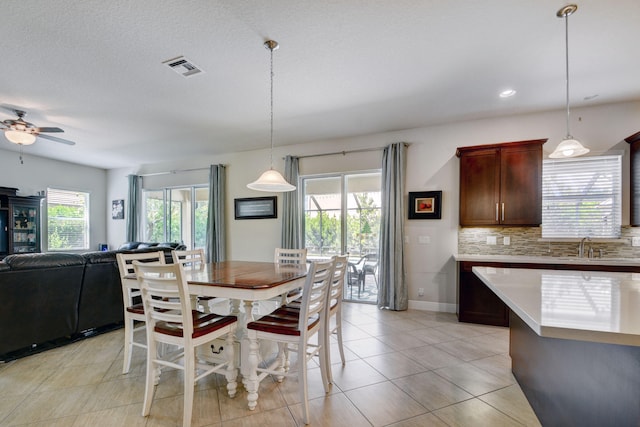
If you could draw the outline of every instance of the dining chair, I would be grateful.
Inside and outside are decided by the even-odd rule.
[[[173,263],[180,263],[184,266],[189,266],[195,268],[202,268],[206,264],[206,260],[204,250],[201,248],[197,249],[189,250],[173,250],[171,251]]]
[[[238,323],[236,316],[225,316],[193,310],[187,282],[184,275],[184,266],[180,263],[168,264],[152,263],[133,262],[142,297],[145,312],[148,349],[145,388],[142,416],[149,415],[161,367],[169,367],[183,371],[184,396],[183,415],[183,426],[191,426],[195,383],[206,376],[216,373],[224,373],[227,381],[227,390],[230,397],[234,397],[237,389],[237,368],[234,364],[234,338]],[[222,337],[226,339],[223,351],[224,362],[217,364],[200,363],[196,357],[196,347]],[[158,344],[175,345],[176,351],[159,354]]]
[[[302,265],[306,264],[307,258],[307,248],[297,249],[275,248],[274,259],[274,263],[281,265]],[[283,305],[300,298],[302,294],[302,288],[297,288],[281,296],[281,304]]]
[[[301,308],[282,306],[273,312],[247,324],[247,330],[249,342],[249,373],[246,385],[248,392],[248,405],[250,410],[256,409],[259,383],[269,375],[274,375],[280,383],[285,376],[297,376],[299,391],[303,409],[303,422],[309,424],[309,412],[307,370],[308,361],[315,356],[319,357],[322,380],[325,392],[329,393],[329,384],[327,378],[327,365],[325,336],[328,293],[332,282],[335,259],[328,261],[312,262],[306,277],[302,295]],[[265,367],[260,367],[259,340],[270,340],[278,343],[279,351],[275,359]],[[289,350],[298,352],[298,366],[295,372],[285,370],[285,349],[294,346]],[[313,342],[313,337],[317,337],[317,342]]]
[[[325,331],[325,338],[326,346],[325,346],[327,365],[327,379],[329,383],[333,383],[330,352],[331,336],[336,333],[337,342],[342,365],[346,363],[343,346],[342,323],[342,304],[345,276],[348,266],[348,256],[336,256],[333,277],[331,284],[330,290],[327,295],[327,314],[326,318],[327,325]]]
[[[179,263],[187,268],[196,269],[204,269],[206,264],[205,254],[203,248],[188,250],[173,250],[171,251],[173,263]],[[198,305],[202,307],[205,312],[210,313],[211,311],[209,304],[212,300],[216,299],[215,297],[197,296],[194,299]]]
[[[142,342],[135,341],[134,336],[135,332],[139,331],[144,329],[146,320],[144,309],[140,296],[137,279],[135,276],[133,261],[166,263],[163,251],[157,252],[133,253],[132,254],[122,253],[117,253],[116,257],[120,275],[124,307],[124,333],[125,337],[124,348],[123,374],[128,373],[130,369],[133,349],[132,347],[138,347],[147,350],[147,345]],[[135,327],[135,321],[142,322],[142,325]]]

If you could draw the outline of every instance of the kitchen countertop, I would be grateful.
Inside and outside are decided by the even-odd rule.
[[[640,346],[640,274],[596,271],[589,272],[534,269],[500,268],[475,266],[472,270],[498,297],[534,331],[540,336],[545,337],[634,346]]]
[[[598,265],[627,266],[640,266],[640,259],[632,258],[579,258],[576,256],[563,256],[559,257],[549,256],[533,256],[511,255],[491,255],[469,254],[454,254],[454,260],[459,261],[492,262],[519,263],[550,264],[558,264],[569,265],[573,264],[580,265]]]

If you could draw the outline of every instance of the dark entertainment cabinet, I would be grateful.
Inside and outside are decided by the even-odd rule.
[[[0,259],[9,254],[20,253],[36,253],[41,252],[41,197],[37,196],[22,197],[17,195],[17,188],[0,187]]]
[[[502,268],[517,268],[563,270],[592,271],[625,272],[640,273],[640,267],[619,265],[598,265],[597,261],[591,260],[589,264],[556,264],[534,263],[458,261],[458,285],[457,289],[458,305],[458,321],[463,322],[474,323],[498,326],[509,326],[509,310],[505,303],[490,290],[472,271],[472,266],[480,266]]]

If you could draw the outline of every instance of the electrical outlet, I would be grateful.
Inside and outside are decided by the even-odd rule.
[[[510,245],[510,236],[504,236],[503,239],[503,244],[506,245]]]
[[[497,245],[497,237],[495,236],[487,236],[486,240],[486,244],[489,245]]]
[[[632,246],[636,247],[640,246],[640,237],[636,236],[634,237],[632,237]]]
[[[418,296],[422,297],[423,295],[424,297],[424,288],[418,288]]]

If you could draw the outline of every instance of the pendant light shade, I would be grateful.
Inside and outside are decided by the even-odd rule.
[[[577,5],[571,4],[563,7],[556,13],[557,17],[565,19],[565,54],[566,76],[566,127],[567,131],[566,136],[564,139],[549,156],[551,158],[568,158],[580,156],[588,153],[590,150],[582,145],[578,140],[571,136],[570,127],[569,85],[569,65],[568,42],[568,17],[577,10]]]
[[[37,137],[31,133],[17,130],[5,130],[5,136],[10,142],[21,145],[30,145],[34,143]]]
[[[296,187],[287,182],[279,172],[272,169],[269,169],[262,174],[257,180],[247,185],[248,188],[259,191],[282,192],[292,191],[296,189]]]
[[[255,181],[247,184],[247,187],[252,190],[268,192],[286,192],[295,190],[296,187],[287,182],[283,176],[277,171],[273,169],[273,79],[274,75],[273,70],[273,51],[279,48],[278,43],[272,40],[268,40],[264,44],[265,47],[270,50],[270,137],[271,144],[270,149],[270,169],[265,172]]]

